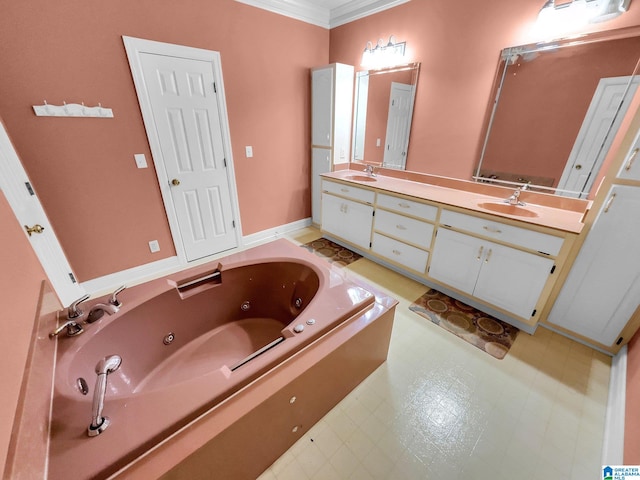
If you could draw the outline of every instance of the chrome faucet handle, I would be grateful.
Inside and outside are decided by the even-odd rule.
[[[76,300],[68,307],[67,314],[67,319],[74,319],[82,316],[83,312],[78,306],[81,303],[89,299],[91,294],[85,294],[85,295]]]
[[[54,330],[53,332],[49,333],[49,338],[55,338],[66,329],[67,330],[66,335],[69,336],[76,336],[84,332],[83,327],[79,323],[74,320],[69,320],[64,323]]]
[[[123,291],[126,287],[125,285],[122,285],[112,293],[110,298],[108,301],[108,303],[118,308],[122,306],[122,302],[121,302],[117,299],[117,295]]]

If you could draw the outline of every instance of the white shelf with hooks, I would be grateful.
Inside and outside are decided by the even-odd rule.
[[[45,101],[44,105],[33,105],[34,112],[38,116],[74,117],[112,118],[114,117],[112,109],[103,107],[101,105],[90,107],[84,105],[84,103],[80,104],[75,103],[67,104],[66,102],[62,105],[53,105],[49,104]]]

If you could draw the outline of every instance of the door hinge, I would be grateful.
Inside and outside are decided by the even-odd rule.
[[[534,317],[537,311],[537,309],[534,309],[531,315],[531,317]]]
[[[30,183],[31,182],[25,182],[25,185],[28,192],[32,197],[33,195],[34,197],[35,193]]]
[[[553,274],[556,268],[556,264],[555,266],[554,264],[550,271],[550,274]]]
[[[68,274],[70,278],[72,283],[74,284],[78,282],[77,281],[74,275],[71,272]]]
[[[620,345],[622,343],[623,339],[623,337],[620,337],[616,343],[616,345]]]
[[[217,93],[217,87],[215,82],[213,82],[214,93]]]

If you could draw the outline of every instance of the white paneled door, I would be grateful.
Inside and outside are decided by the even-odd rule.
[[[226,112],[223,106],[219,67],[219,55],[208,58],[207,53],[214,53],[188,47],[167,45],[166,54],[159,54],[165,44],[138,40],[143,45],[136,53],[138,79],[132,61],[132,68],[155,163],[177,250],[189,262],[239,246],[233,198],[233,176],[230,170],[229,148],[225,141]],[[148,44],[156,48],[143,48]]]

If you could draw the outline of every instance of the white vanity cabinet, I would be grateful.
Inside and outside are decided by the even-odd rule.
[[[551,325],[556,325],[606,346],[620,344],[629,339],[619,336],[640,303],[640,223],[639,219],[640,205],[640,187],[635,186],[613,185],[570,271],[547,320]]]
[[[402,197],[379,193],[376,200],[376,208],[374,220],[374,231],[372,239],[372,251],[376,254],[421,274],[425,273],[432,241],[435,221],[439,207],[429,204],[415,201]]]
[[[323,185],[321,222],[323,231],[367,251],[370,247],[375,195],[373,191],[339,183],[324,180]]]
[[[336,63],[311,69],[311,121],[312,139],[311,143],[312,180],[311,184],[312,196],[312,221],[317,224],[321,221],[320,214],[321,192],[320,183],[320,174],[332,171],[335,164],[345,163],[349,161],[353,93],[354,85],[354,66]]]
[[[501,236],[501,240],[515,243],[514,247],[522,247],[537,251],[541,248],[557,252],[562,244],[562,239],[554,236],[455,212],[443,210],[440,221],[442,227],[438,229],[428,274],[431,278],[526,320],[534,316],[537,303],[548,279],[554,269],[554,260],[546,255],[541,255],[493,242],[489,240],[446,228],[451,227],[465,230],[473,233],[477,228],[480,235],[494,237]],[[538,242],[532,242],[531,237],[538,237]],[[526,245],[522,245],[517,239],[525,240]]]
[[[635,180],[640,181],[640,131],[638,131],[632,145],[626,155],[623,163],[618,173],[617,177],[621,179],[630,180]]]

